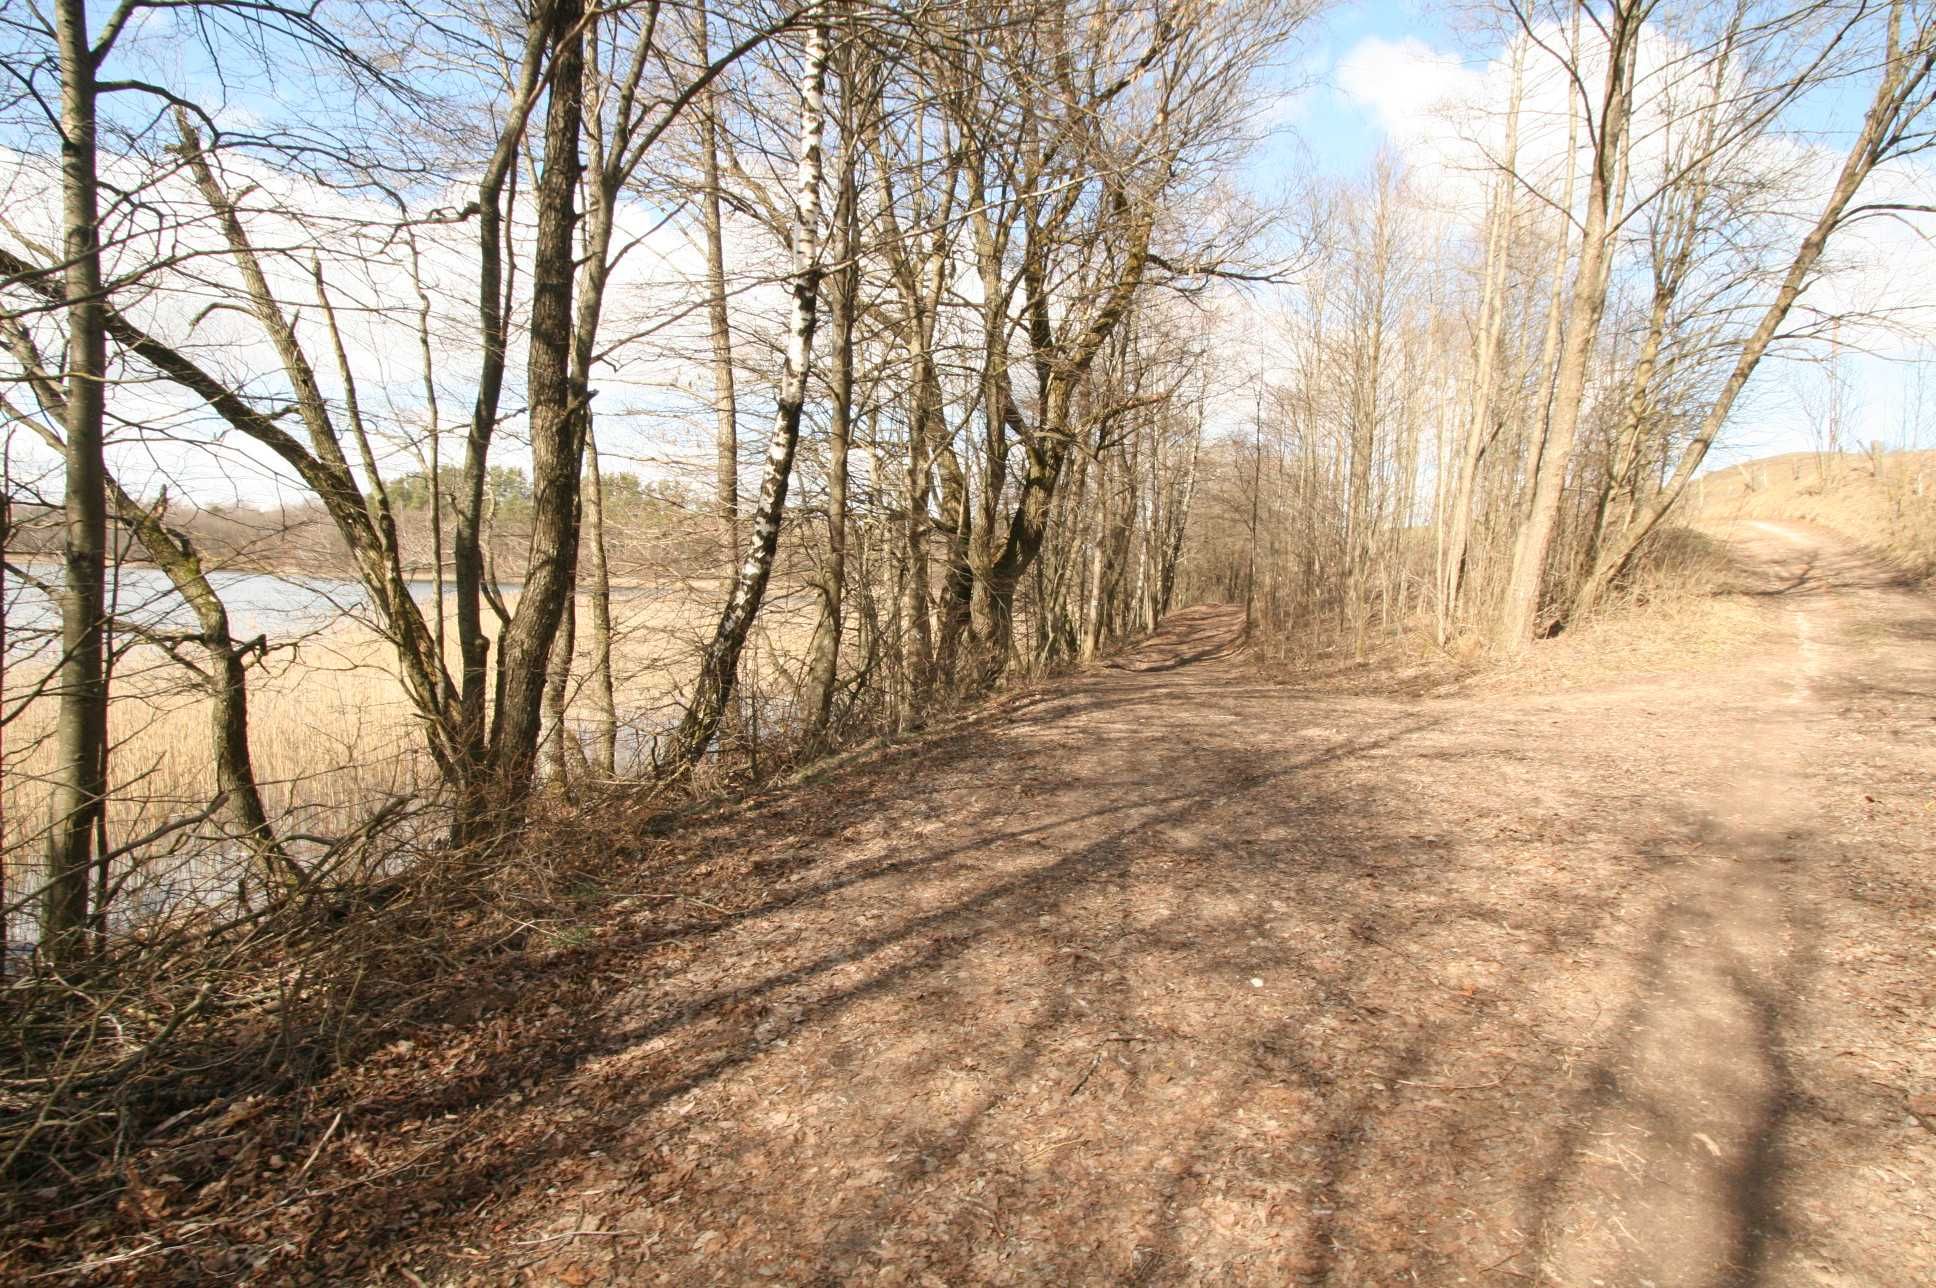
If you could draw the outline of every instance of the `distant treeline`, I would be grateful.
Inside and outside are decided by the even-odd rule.
[[[354,577],[354,561],[322,505],[266,506],[198,502],[165,494],[143,500],[150,510],[159,510],[167,526],[186,537],[207,567]],[[632,582],[706,574],[717,558],[706,524],[706,499],[675,481],[645,479],[620,471],[601,478],[614,574]],[[487,486],[491,557],[504,576],[515,580],[529,544],[532,485],[526,470],[515,465],[490,469]],[[432,493],[426,472],[411,472],[385,482],[407,568],[415,575],[429,576],[434,560]],[[8,558],[38,562],[61,559],[62,517],[58,503],[15,500],[7,520],[4,545]],[[110,520],[118,562],[146,563],[145,552],[126,526]],[[445,550],[460,471],[445,468],[442,520],[446,527]]]

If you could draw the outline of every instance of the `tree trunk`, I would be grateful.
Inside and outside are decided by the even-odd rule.
[[[97,186],[95,57],[89,46],[85,0],[57,0],[55,11],[61,75],[61,104],[64,278],[67,333],[65,411],[64,581],[61,595],[62,649],[57,678],[59,698],[46,892],[41,940],[56,964],[70,965],[85,948],[82,932],[88,916],[87,883],[98,819],[104,807],[108,700],[103,651],[106,550],[106,475],[103,455],[106,361],[106,321],[101,278]]]
[[[571,672],[574,660],[576,627],[575,596],[568,593],[548,658],[543,698],[543,733],[539,777],[569,798],[571,765],[570,746],[576,739],[567,726]]]
[[[432,550],[433,599],[432,604],[438,707],[442,707],[452,700],[445,684],[449,662],[446,650],[447,617],[445,571],[444,479],[441,458],[442,425],[430,333],[431,301],[423,286],[417,246],[413,235],[409,242],[412,283],[418,299],[417,330],[424,396],[428,417],[426,429],[426,471],[430,480],[429,515]]]
[[[1555,386],[1552,415],[1542,440],[1529,513],[1519,531],[1495,636],[1502,650],[1519,652],[1532,640],[1536,628],[1547,558],[1558,523],[1562,497],[1584,401],[1588,367],[1604,310],[1612,245],[1612,205],[1617,201],[1631,88],[1629,72],[1644,12],[1633,0],[1622,0],[1615,6],[1597,139],[1594,143],[1585,222]]]
[[[1180,499],[1171,509],[1158,603],[1158,622],[1171,610],[1175,590],[1177,569],[1180,565],[1190,514],[1195,500],[1202,430],[1200,408],[1199,421],[1193,435],[1190,460]]]
[[[723,253],[723,223],[720,179],[718,93],[711,85],[702,93],[700,124],[704,190],[702,204],[707,260],[707,305],[713,363],[713,393],[715,420],[715,505],[720,527],[722,562],[730,579],[734,571],[732,561],[739,546],[738,511],[738,452],[735,377]],[[701,63],[711,61],[705,4],[693,6],[694,22]]]
[[[479,218],[479,339],[481,354],[475,401],[466,436],[461,485],[451,543],[452,583],[460,657],[459,693],[453,761],[460,798],[452,839],[461,841],[471,825],[469,820],[487,807],[482,795],[490,789],[483,779],[489,756],[486,732],[489,644],[482,617],[489,581],[486,487],[490,446],[496,429],[508,351],[510,305],[517,257],[504,255],[505,207],[515,205],[515,159],[541,88],[546,52],[555,48],[556,14],[541,0],[528,17],[518,91],[479,186],[476,202]]]
[[[831,717],[843,623],[843,598],[846,563],[849,458],[854,390],[854,334],[859,298],[856,158],[849,112],[849,140],[843,148],[843,164],[834,217],[836,266],[830,285],[828,305],[832,332],[830,383],[831,396],[826,557],[814,587],[819,610],[809,652],[804,712],[808,740],[816,745],[825,737]],[[843,77],[843,108],[851,109],[851,77]]]
[[[490,750],[496,800],[472,801],[482,807],[461,822],[464,837],[478,840],[486,827],[515,828],[531,785],[542,722],[542,703],[552,646],[574,587],[585,387],[575,377],[573,361],[576,203],[581,175],[580,138],[583,116],[583,37],[580,0],[558,0],[553,11],[553,53],[542,170],[537,184],[527,367],[527,388],[532,458],[532,533],[521,597],[503,638],[499,667],[502,700],[493,719]]]
[[[934,673],[946,683],[959,687],[962,681],[964,647],[972,627],[972,602],[976,580],[972,552],[976,537],[975,510],[971,488],[957,453],[948,445],[935,452],[941,486],[941,508],[950,523],[946,548],[946,561],[938,601],[938,627],[934,651]]]
[[[940,654],[930,622],[930,563],[927,550],[932,467],[937,457],[944,463],[943,511],[954,515],[959,509],[948,481],[960,478],[947,435],[942,393],[932,354],[933,333],[950,258],[944,250],[955,188],[951,177],[939,209],[925,275],[909,251],[890,261],[891,274],[902,299],[904,340],[911,376],[908,392],[908,450],[905,475],[907,501],[903,529],[907,573],[903,591],[903,667],[908,680],[910,705],[917,713],[926,703],[936,673],[951,673],[951,633],[944,623]],[[864,137],[875,160],[875,181],[878,189],[877,216],[883,228],[885,245],[900,247],[921,245],[912,238],[903,238],[897,217],[892,167],[880,145],[879,120],[882,113],[876,84]],[[917,183],[911,197],[917,222],[927,214]]]
[[[717,731],[736,685],[738,664],[773,568],[804,403],[817,313],[823,133],[825,116],[824,87],[829,41],[825,23],[817,23],[809,29],[806,66],[803,73],[790,314],[785,363],[777,401],[776,418],[753,522],[753,533],[714,634],[705,651],[694,693],[678,731],[668,769],[687,769],[704,755]]]
[[[590,641],[592,698],[594,710],[592,767],[609,778],[616,774],[617,721],[612,663],[611,589],[606,549],[602,475],[593,426],[588,419],[586,430],[587,484],[585,511],[587,526],[582,536],[590,567],[591,636]]]
[[[1028,464],[1021,482],[1021,495],[997,553],[990,535],[986,577],[988,625],[980,644],[983,664],[975,683],[986,686],[998,680],[1011,652],[1014,596],[1021,579],[1037,556],[1047,532],[1055,490],[1072,442],[1072,400],[1098,353],[1127,315],[1149,259],[1152,218],[1144,213],[1132,221],[1121,267],[1109,284],[1102,302],[1080,334],[1062,350],[1059,361],[1050,361],[1047,352],[1054,344],[1045,280],[1028,275],[1032,337],[1046,376],[1039,421],[1025,443]],[[995,419],[1020,415],[1011,407]],[[992,475],[987,486],[996,487]]]
[[[1085,663],[1093,660],[1100,652],[1103,629],[1103,600],[1105,565],[1105,549],[1110,528],[1110,512],[1109,472],[1107,456],[1099,453],[1096,460],[1096,490],[1095,530],[1089,552],[1087,579],[1081,625],[1082,629],[1079,659]]]
[[[917,389],[914,394],[915,410],[908,423],[908,458],[906,472],[906,511],[902,534],[908,566],[904,594],[904,669],[907,673],[911,703],[917,710],[926,702],[936,665],[934,643],[929,621],[929,563],[925,549],[930,485],[925,418],[921,411],[924,395]]]
[[[1557,230],[1545,326],[1537,371],[1537,404],[1533,440],[1526,446],[1527,474],[1537,475],[1551,418],[1565,315],[1567,270],[1578,166],[1576,160],[1581,113],[1578,95],[1568,92],[1568,134],[1565,155],[1566,174],[1556,220]],[[1578,58],[1582,9],[1576,7],[1568,44],[1569,57]]]
[[[1507,264],[1511,254],[1517,201],[1517,143],[1524,55],[1516,47],[1502,174],[1497,185],[1490,225],[1474,358],[1472,400],[1464,434],[1452,508],[1442,544],[1437,638],[1442,646],[1449,638],[1463,588],[1478,470],[1495,432],[1492,407],[1498,354],[1504,332]]]

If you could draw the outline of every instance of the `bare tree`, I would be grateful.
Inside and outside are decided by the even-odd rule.
[[[1664,485],[1600,550],[1576,602],[1576,611],[1589,610],[1609,581],[1627,567],[1644,540],[1683,496],[1747,384],[1811,281],[1834,234],[1863,219],[1899,213],[1901,207],[1886,201],[1858,202],[1863,186],[1879,166],[1925,150],[1932,141],[1928,117],[1936,96],[1936,16],[1896,0],[1882,17],[1876,84],[1862,121],[1825,199],[1782,273],[1777,290],[1744,340],[1724,381]]]
[[[1635,66],[1641,35],[1652,7],[1648,0],[1613,0],[1604,26],[1605,42],[1600,80],[1585,108],[1587,188],[1579,251],[1568,296],[1568,311],[1555,375],[1551,416],[1536,443],[1532,497],[1518,533],[1496,628],[1497,642],[1508,651],[1521,648],[1535,634],[1548,555],[1559,520],[1561,501],[1585,399],[1589,366],[1604,310],[1624,181]],[[1573,78],[1583,96],[1590,93],[1576,71]]]
[[[58,822],[49,839],[49,883],[43,917],[43,938],[57,961],[74,958],[87,914],[87,875],[92,865],[96,825],[106,792],[107,685],[103,669],[104,581],[106,562],[106,475],[103,453],[107,337],[103,304],[97,162],[97,74],[131,9],[124,7],[97,44],[90,42],[86,0],[60,0],[54,7],[60,78],[62,289],[66,319],[65,377],[60,397],[65,441],[65,538],[63,544],[62,631],[54,811]]]
[[[758,502],[752,516],[753,532],[723,612],[702,658],[698,681],[676,735],[669,764],[688,767],[704,756],[718,728],[738,677],[739,660],[772,572],[805,400],[823,266],[820,255],[821,191],[823,172],[824,88],[830,48],[827,20],[819,19],[809,27],[799,84],[801,101],[792,259],[791,300],[785,363]]]
[[[860,53],[849,41],[835,55],[839,86],[841,151],[832,219],[831,268],[827,288],[831,341],[829,384],[830,410],[826,554],[814,582],[818,614],[808,651],[804,717],[807,737],[816,742],[824,739],[831,719],[843,627],[848,535],[849,463],[855,404],[855,339],[861,282],[859,216],[861,143],[867,132],[859,115],[877,96],[858,85]]]

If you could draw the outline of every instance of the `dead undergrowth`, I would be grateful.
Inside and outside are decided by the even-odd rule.
[[[456,1131],[450,1110],[490,1103],[514,1110],[599,1042],[594,1002],[613,988],[612,961],[731,924],[748,901],[788,873],[789,854],[714,845],[705,837],[744,818],[784,828],[790,800],[812,787],[747,788],[735,799],[657,800],[624,786],[540,809],[516,853],[423,856],[400,878],[372,880],[367,869],[375,840],[331,882],[255,912],[245,928],[182,923],[137,956],[106,962],[91,980],[12,982],[0,1128],[11,1162],[0,1195],[0,1274],[13,1279],[149,1282],[152,1276],[242,1278],[311,1258],[351,1274],[359,1259],[343,1242],[345,1210],[419,1203],[427,1215],[472,1198],[462,1185],[440,1192],[438,1160],[475,1138],[475,1123]],[[977,722],[1028,696],[1019,692],[963,719],[938,719],[920,741],[877,740],[805,769],[803,774],[886,774],[969,735]],[[822,836],[845,821],[840,810],[813,815],[809,832]]]
[[[1616,586],[1591,617],[1535,644],[1518,663],[1478,673],[1470,680],[1473,691],[1563,691],[1707,670],[1768,644],[1775,629],[1754,598],[1757,588],[1754,572],[1741,564],[1728,544],[1709,531],[1680,526],[1664,528],[1651,539],[1631,574]]]
[[[44,967],[0,982],[0,1143],[0,1276],[85,1279],[152,1270],[139,1249],[103,1260],[88,1251],[133,1230],[167,1224],[171,1264],[226,1277],[251,1273],[245,1260],[194,1261],[199,1244],[296,1237],[306,1214],[341,1192],[328,1176],[369,1156],[359,1138],[422,1131],[449,1103],[521,1093],[533,1071],[564,1061],[582,1034],[571,1006],[521,1007],[528,992],[574,997],[620,940],[676,936],[719,918],[775,873],[767,856],[701,860],[672,840],[682,829],[757,812],[788,786],[903,757],[903,738],[852,718],[834,733],[852,744],[834,753],[783,729],[725,731],[730,755],[710,758],[675,787],[640,781],[575,783],[570,800],[548,792],[535,802],[517,845],[454,853],[442,844],[435,805],[401,796],[350,833],[321,843],[297,888],[193,907],[103,936],[84,969],[62,976]],[[984,708],[938,701],[923,723],[929,740],[1027,697],[1018,689]],[[381,1190],[389,1171],[355,1181]]]
[[[1267,641],[1251,651],[1259,674],[1275,682],[1345,694],[1399,698],[1446,695],[1459,692],[1562,690],[1702,670],[1767,640],[1770,627],[1748,596],[1752,575],[1740,566],[1726,541],[1711,532],[1684,526],[1667,526],[1644,545],[1631,573],[1610,590],[1593,616],[1534,644],[1524,658],[1501,665],[1481,633],[1466,631],[1439,645],[1429,616],[1419,616],[1367,634],[1360,646],[1330,624],[1314,625],[1300,635]]]

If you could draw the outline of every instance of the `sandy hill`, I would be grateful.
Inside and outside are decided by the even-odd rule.
[[[1696,498],[1698,516],[1710,520],[1745,518],[1799,520],[1832,529],[1922,577],[1936,574],[1936,451],[1898,451],[1879,454],[1794,453],[1733,465],[1703,477]]]

